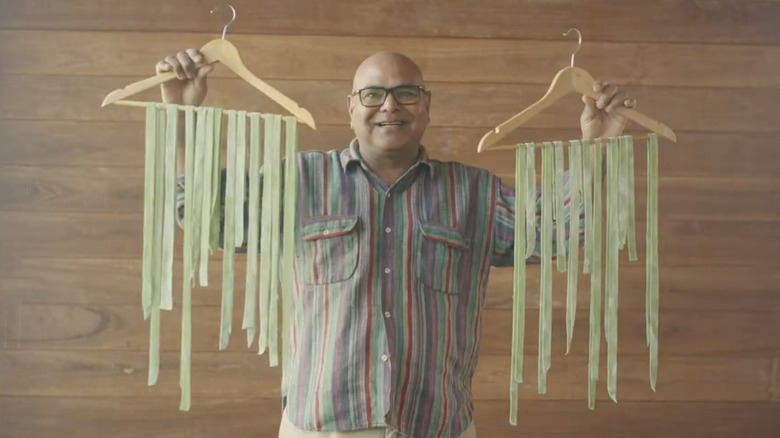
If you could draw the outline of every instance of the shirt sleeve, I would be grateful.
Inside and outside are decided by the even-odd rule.
[[[504,184],[498,178],[496,182],[498,186],[496,192],[493,224],[494,232],[494,246],[492,264],[496,266],[512,266],[514,262],[514,232],[515,210],[515,189]],[[525,261],[529,263],[539,263],[540,257],[541,206],[542,201],[541,192],[537,184],[537,190],[533,199],[535,212],[534,228],[536,236],[532,253]],[[564,216],[566,232],[564,238],[567,246],[570,234],[569,227],[571,215],[571,204],[570,200],[571,188],[569,172],[565,170],[563,191],[564,201]],[[577,238],[581,240],[584,230],[584,206],[581,201],[576,210],[580,217],[579,228],[576,234]],[[556,244],[555,221],[553,219],[553,249]],[[525,215],[524,211],[519,214]]]

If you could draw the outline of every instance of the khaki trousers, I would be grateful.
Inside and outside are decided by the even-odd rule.
[[[375,428],[357,431],[337,432],[322,432],[303,430],[299,429],[288,420],[286,415],[283,413],[279,433],[279,438],[411,438],[398,432],[391,428]],[[468,427],[458,438],[476,438],[476,429],[473,421]]]

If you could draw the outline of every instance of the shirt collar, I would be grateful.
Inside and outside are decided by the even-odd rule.
[[[359,152],[359,144],[356,138],[350,142],[349,147],[343,150],[340,156],[342,167],[347,172],[353,165],[360,165],[365,170],[369,170],[369,169],[362,159]],[[431,172],[433,172],[434,167],[432,162],[429,159],[426,148],[422,145],[420,145],[417,160],[412,166],[424,165],[428,167]]]

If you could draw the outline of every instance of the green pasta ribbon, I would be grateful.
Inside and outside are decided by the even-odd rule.
[[[155,186],[154,181],[156,170],[155,164],[157,143],[157,120],[155,104],[147,104],[146,111],[144,191],[143,238],[142,271],[142,307],[144,319],[147,320],[151,314],[153,290],[153,266],[154,230],[154,196]]]
[[[191,207],[193,196],[193,186],[189,183],[194,176],[193,168],[194,154],[194,132],[193,128],[194,122],[194,113],[192,108],[187,108],[185,112],[185,170],[184,181],[185,201],[183,239],[183,268],[182,291],[182,317],[180,359],[180,410],[186,411],[190,409],[191,396],[190,392],[191,378],[190,374],[191,368],[191,333],[192,325],[191,314],[192,266],[192,253],[189,249],[192,244],[192,224],[193,216]]]
[[[579,248],[579,240],[580,218],[579,210],[580,202],[580,187],[582,167],[581,143],[575,140],[570,142],[569,153],[570,173],[569,177],[570,185],[570,196],[569,246],[568,252],[569,256],[567,274],[567,297],[566,316],[567,338],[566,355],[569,353],[573,336],[577,308]]]
[[[249,113],[250,133],[249,174],[249,208],[248,222],[249,220],[247,251],[247,269],[245,287],[245,306],[242,327],[247,332],[247,347],[250,347],[253,342],[257,329],[258,310],[257,305],[258,295],[257,297],[259,233],[260,203],[260,113]]]
[[[269,364],[272,367],[278,366],[279,359],[278,338],[278,304],[279,282],[280,242],[281,217],[280,212],[282,180],[281,175],[281,127],[282,117],[278,115],[270,115],[273,122],[273,133],[271,153],[271,162],[268,168],[268,184],[270,188],[270,208],[271,214],[270,229],[270,252],[268,256],[270,265],[270,280],[268,320],[269,330],[268,334]]]
[[[227,155],[225,201],[223,272],[219,349],[223,350],[227,348],[230,334],[232,330],[232,316],[234,285],[235,223],[235,202],[241,202],[243,198],[237,199],[235,180],[237,176],[236,161],[236,133],[237,115],[235,110],[227,110],[228,119],[227,142]]]
[[[237,118],[237,125],[235,153],[236,155],[236,175],[235,179],[236,185],[235,194],[238,200],[235,203],[235,247],[239,247],[243,246],[244,240],[244,205],[246,178],[246,135],[247,111],[240,110],[236,112]]]
[[[602,181],[602,146],[600,140],[596,139],[593,148],[593,193],[591,210],[592,218],[589,228],[591,238],[590,255],[591,263],[590,270],[591,280],[590,285],[591,293],[590,297],[589,330],[588,400],[589,409],[595,409],[595,393],[598,377],[601,336],[601,252],[602,205],[601,201]]]
[[[165,141],[165,111],[161,109],[156,109],[156,136],[154,184],[154,224],[152,258],[152,284],[150,334],[149,368],[148,385],[155,385],[157,381],[159,372],[160,316],[162,260],[163,217],[164,197],[165,150],[163,146]]]
[[[651,388],[655,392],[657,375],[658,353],[658,321],[659,297],[658,248],[658,206],[657,202],[658,190],[658,150],[657,135],[653,133],[648,135],[647,142],[647,194],[646,245],[646,301],[647,335],[650,359],[649,367]]]
[[[293,295],[294,271],[293,267],[295,256],[295,228],[297,213],[297,187],[298,169],[297,165],[298,145],[298,134],[297,119],[293,117],[285,117],[284,120],[286,129],[285,138],[284,196],[283,207],[283,245],[282,306],[282,380],[286,387],[288,350],[289,343],[291,302]]]
[[[624,136],[623,139],[625,145],[627,157],[626,162],[626,172],[628,176],[628,215],[628,241],[629,261],[638,261],[636,249],[636,235],[635,190],[634,155],[633,136]]]
[[[163,237],[162,262],[161,267],[162,271],[160,307],[163,310],[173,310],[173,261],[175,226],[175,219],[174,215],[176,182],[176,157],[178,110],[177,105],[167,105],[167,121],[165,145],[164,207],[163,218]]]
[[[563,147],[561,141],[553,141],[555,157],[554,202],[555,229],[556,236],[555,240],[556,244],[556,260],[558,272],[565,272],[567,268],[566,261],[565,213],[564,210],[564,164]]]
[[[536,242],[536,228],[537,224],[536,211],[536,180],[535,157],[535,147],[534,143],[526,143],[527,159],[527,164],[526,209],[526,231],[527,235],[526,246],[526,258],[531,257],[535,248]]]
[[[526,244],[526,216],[520,213],[525,211],[527,200],[526,196],[527,174],[528,167],[527,162],[528,155],[527,148],[516,147],[515,203],[514,230],[514,244],[513,296],[513,335],[511,359],[510,400],[510,424],[517,425],[517,384],[522,383],[525,316],[526,271],[525,266]]]
[[[538,392],[542,394],[546,393],[546,376],[550,366],[550,361],[552,289],[552,249],[553,213],[552,209],[553,199],[554,159],[554,148],[549,142],[545,142],[542,148],[542,191],[541,198],[542,202],[541,223],[541,267],[539,325],[538,372]]]
[[[607,384],[609,397],[616,402],[617,370],[618,314],[618,259],[621,229],[619,212],[620,208],[621,189],[620,184],[620,150],[617,138],[612,137],[607,147],[607,206],[606,241],[605,300],[605,335],[607,342]]]
[[[206,120],[205,133],[202,154],[204,161],[202,164],[203,168],[203,172],[201,173],[202,181],[199,183],[202,187],[201,209],[199,241],[200,257],[200,265],[199,274],[200,286],[208,286],[208,268],[211,230],[212,198],[213,194],[210,176],[213,176],[213,151],[215,148],[215,136],[214,131],[215,125],[214,112],[214,108],[206,108],[205,116]]]
[[[591,263],[593,232],[593,187],[591,175],[591,171],[593,164],[591,159],[593,152],[585,140],[585,147],[582,148],[582,154],[581,158],[582,164],[582,185],[585,226],[583,249],[583,274],[591,274]]]

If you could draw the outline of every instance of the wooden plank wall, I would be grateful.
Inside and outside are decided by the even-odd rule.
[[[538,266],[530,269],[526,384],[521,387],[520,426],[507,425],[511,272],[495,269],[490,283],[480,363],[473,385],[481,437],[776,437],[780,435],[780,171],[778,108],[780,83],[780,2],[760,0],[575,1],[493,0],[275,1],[233,0],[239,17],[228,33],[252,70],[311,110],[320,129],[300,133],[303,149],[341,148],[350,138],[344,99],[355,67],[366,55],[383,48],[405,52],[418,61],[433,92],[432,124],[424,140],[435,157],[479,165],[505,176],[513,171],[512,153],[475,154],[481,134],[542,96],[555,72],[568,64],[574,41],[560,35],[573,25],[583,32],[585,42],[576,64],[625,87],[639,102],[639,109],[668,123],[679,133],[679,144],[661,144],[660,219],[661,296],[659,377],[657,393],[649,389],[644,331],[644,266],[624,262],[620,270],[619,404],[609,402],[602,377],[596,411],[586,409],[587,293],[581,289],[578,322],[571,354],[564,356],[564,276],[555,276],[554,354],[546,396],[535,393]],[[217,352],[219,288],[213,287],[195,291],[192,411],[178,412],[178,312],[164,315],[160,384],[146,387],[148,329],[140,311],[140,281],[143,143],[142,110],[98,105],[107,92],[149,75],[158,57],[175,50],[200,45],[217,36],[224,18],[210,15],[211,2],[186,0],[0,0],[0,328],[0,437],[273,437],[279,422],[279,370],[245,349],[238,330],[227,352]],[[575,97],[539,116],[517,139],[568,139],[577,135],[580,102]],[[276,111],[240,80],[219,69],[213,77],[208,105]],[[638,216],[644,217],[644,160],[641,147],[637,155]],[[219,257],[215,255],[211,277],[220,285]]]

